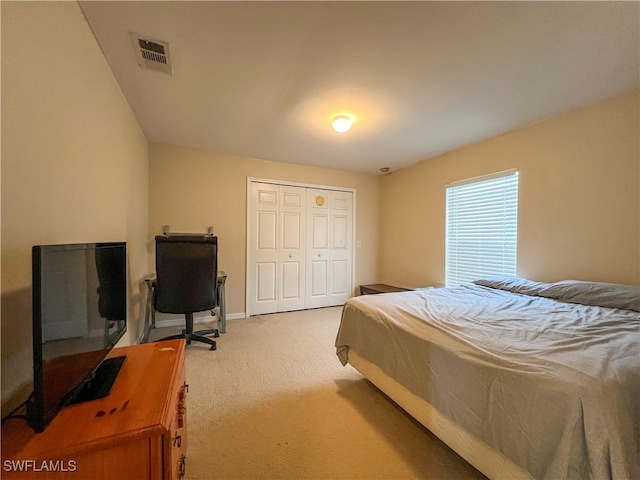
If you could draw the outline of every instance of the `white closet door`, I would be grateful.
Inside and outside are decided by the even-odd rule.
[[[281,203],[280,208],[279,275],[278,302],[278,312],[305,309],[305,232],[306,226],[305,219],[306,191],[302,187],[280,186],[280,192]]]
[[[278,241],[280,206],[280,198],[279,186],[267,184],[251,183],[251,204],[249,221],[251,225],[252,234],[250,239],[249,252],[249,300],[248,305],[252,314],[258,314],[269,313],[278,311],[277,275],[279,258]]]
[[[343,304],[351,295],[353,288],[353,193],[299,186],[289,186],[251,181],[248,210],[247,301],[247,310],[250,315],[271,313]]]
[[[313,308],[326,306],[330,305],[329,294],[329,265],[330,212],[330,191],[310,188],[307,191],[307,260],[306,265],[307,269],[306,280],[307,291],[306,296],[306,308]]]
[[[352,192],[332,191],[330,195],[330,226],[329,231],[330,235],[329,250],[329,305],[343,305],[351,295],[352,287],[352,238],[353,234],[352,223]]]

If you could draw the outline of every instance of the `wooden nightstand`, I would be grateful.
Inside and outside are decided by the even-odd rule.
[[[411,289],[393,286],[385,284],[371,284],[367,285],[360,285],[360,291],[361,295],[377,294],[382,293],[388,293],[397,292],[410,291]]]

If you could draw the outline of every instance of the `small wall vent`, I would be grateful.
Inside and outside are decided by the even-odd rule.
[[[140,67],[144,69],[153,70],[165,73],[171,75],[173,74],[172,69],[169,50],[169,43],[144,37],[131,32],[131,36],[136,54],[137,60]]]

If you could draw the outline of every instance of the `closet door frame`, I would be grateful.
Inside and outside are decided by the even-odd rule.
[[[251,312],[249,297],[251,291],[250,280],[251,279],[250,270],[252,267],[250,250],[252,234],[254,229],[251,220],[250,210],[252,207],[251,200],[252,183],[261,183],[272,184],[281,186],[298,187],[343,192],[350,192],[352,195],[352,213],[351,224],[352,231],[351,240],[351,294],[353,295],[355,287],[356,263],[356,189],[334,186],[286,181],[282,180],[253,177],[247,177],[246,192],[246,199],[247,203],[246,212],[245,265],[245,311],[247,317],[255,314]]]

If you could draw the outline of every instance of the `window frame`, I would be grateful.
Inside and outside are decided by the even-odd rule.
[[[445,285],[449,287],[469,283],[479,278],[491,275],[516,276],[517,262],[518,222],[519,173],[516,168],[458,181],[445,185]]]

